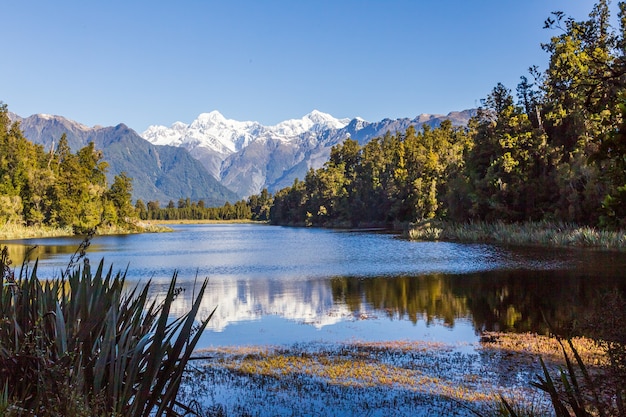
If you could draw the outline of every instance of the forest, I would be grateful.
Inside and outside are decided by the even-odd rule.
[[[115,177],[113,183],[109,186],[106,179],[107,163],[102,160],[102,152],[96,149],[92,143],[74,153],[70,150],[65,134],[60,138],[56,147],[48,152],[44,150],[42,146],[33,144],[23,136],[18,123],[10,123],[7,104],[0,103],[0,221],[5,224],[14,223],[35,227],[44,225],[63,228],[70,226],[75,233],[86,233],[102,226],[117,226],[123,229],[133,229],[136,214],[131,202],[132,188],[132,179],[123,173]]]
[[[534,66],[530,68],[530,78],[523,75],[514,93],[500,83],[495,86],[467,127],[454,127],[447,122],[436,128],[417,131],[411,127],[404,132],[386,135],[362,145],[349,139],[333,148],[328,162],[320,169],[309,171],[305,179],[275,194],[270,216],[271,223],[322,226],[364,226],[437,219],[461,222],[477,220],[514,222],[546,220],[610,228],[624,228],[626,224],[626,37],[626,7],[619,3],[619,28],[611,28],[608,2],[600,1],[594,7],[587,20],[577,22],[558,11],[545,21],[545,28],[553,32],[550,41],[541,47],[549,54],[549,66],[543,73]]]

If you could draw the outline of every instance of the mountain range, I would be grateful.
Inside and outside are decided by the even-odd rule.
[[[173,146],[156,146],[140,137],[136,132],[123,124],[112,127],[89,127],[63,117],[40,114],[23,118],[11,113],[10,118],[14,121],[20,121],[20,126],[26,138],[35,143],[41,144],[47,149],[56,146],[61,136],[65,133],[71,150],[76,151],[93,141],[95,147],[103,151],[103,159],[109,164],[108,179],[111,184],[113,177],[121,172],[126,172],[133,180],[133,200],[158,201],[164,206],[169,201],[188,197],[195,201],[203,199],[207,205],[221,206],[226,201],[236,202],[240,197],[222,185],[195,159],[191,157],[185,149]]]
[[[104,158],[109,164],[109,179],[123,171],[133,178],[133,199],[165,202],[188,197],[195,201],[202,199],[209,205],[219,205],[258,193],[266,187],[271,193],[291,185],[295,178],[303,179],[310,168],[318,169],[328,160],[331,148],[349,138],[364,144],[373,138],[405,130],[411,125],[419,129],[425,125],[436,127],[444,120],[451,120],[454,125],[463,126],[475,113],[475,109],[440,115],[421,114],[415,118],[387,119],[377,122],[369,122],[360,118],[338,119],[328,114],[315,110],[299,119],[287,120],[272,126],[265,126],[257,122],[230,120],[217,111],[201,114],[189,124],[177,122],[169,127],[153,125],[140,135],[124,124],[111,127],[89,127],[63,117],[40,114],[23,118],[10,112],[11,119],[19,122],[26,138],[47,148],[55,146],[62,134],[66,134],[70,147],[75,151],[93,141],[97,148],[103,151]]]
[[[224,185],[241,196],[246,196],[258,193],[265,187],[272,192],[291,185],[295,178],[303,179],[310,168],[318,169],[329,157],[331,148],[349,137],[363,145],[373,138],[381,136],[388,132],[404,131],[411,125],[419,129],[424,125],[435,127],[448,118],[455,125],[466,125],[469,119],[476,114],[475,110],[468,110],[441,115],[422,114],[415,118],[387,119],[377,122],[368,122],[360,118],[348,119],[337,119],[328,114],[315,110],[300,119],[287,120],[272,126],[265,126],[257,122],[244,122],[228,119],[216,111],[202,114],[189,125],[178,121],[169,127],[161,126],[151,126],[140,135],[154,145],[170,145],[184,148]]]

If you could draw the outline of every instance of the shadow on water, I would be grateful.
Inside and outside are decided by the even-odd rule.
[[[72,244],[62,245],[35,245],[13,244],[2,244],[3,247],[7,245],[9,257],[14,263],[18,262],[21,264],[22,260],[28,260],[45,259],[51,256],[58,255],[68,255],[68,259],[76,250],[78,245],[77,245],[72,242]]]

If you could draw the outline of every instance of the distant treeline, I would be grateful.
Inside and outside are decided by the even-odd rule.
[[[141,200],[137,200],[135,207],[136,213],[143,220],[250,220],[267,221],[269,218],[269,212],[272,200],[271,196],[265,188],[261,194],[250,197],[248,200],[242,200],[232,204],[227,202],[221,207],[206,207],[203,199],[193,203],[189,198],[185,199],[179,199],[176,204],[171,199],[165,207],[161,207],[159,201],[150,201],[146,204]]]
[[[221,207],[205,207],[204,201],[192,202],[188,199],[179,199],[177,205],[171,199],[166,207],[160,207],[158,201],[150,201],[146,204],[141,200],[136,201],[135,208],[141,220],[232,220],[251,219],[251,212],[249,206],[243,201],[238,201],[233,205],[227,202]]]

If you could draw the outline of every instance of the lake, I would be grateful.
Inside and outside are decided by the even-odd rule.
[[[410,242],[388,233],[279,227],[255,224],[172,225],[174,232],[170,233],[94,237],[86,255],[93,266],[102,259],[115,270],[126,270],[129,285],[153,281],[152,297],[163,297],[175,270],[184,293],[174,303],[173,314],[181,314],[189,309],[195,287],[207,276],[210,283],[199,315],[206,316],[217,306],[216,312],[198,347],[268,344],[277,345],[311,342],[417,340],[469,345],[477,341],[481,330],[535,331],[544,333],[547,328],[542,313],[556,329],[567,328],[571,320],[579,320],[590,310],[601,291],[626,291],[626,253],[536,248],[515,248],[492,245],[437,242]],[[28,247],[38,245],[30,257],[39,259],[39,278],[59,276],[80,243],[81,238],[49,238],[6,242],[14,263],[21,262]]]

